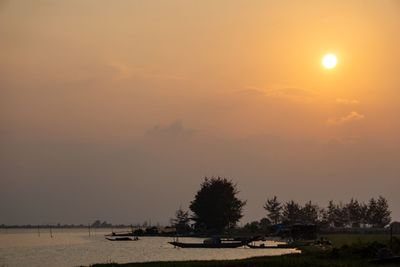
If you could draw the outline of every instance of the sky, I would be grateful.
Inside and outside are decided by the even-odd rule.
[[[382,195],[388,199],[394,220],[400,220],[400,104],[400,33],[400,2],[395,0],[326,1],[298,0],[266,1],[223,0],[185,1],[181,0],[119,1],[38,0],[34,1],[0,0],[0,224],[90,223],[97,219],[115,223],[137,224],[146,221],[167,225],[179,207],[187,209],[205,176],[225,176],[237,184],[240,199],[247,200],[242,223],[263,218],[267,214],[263,208],[266,199],[276,195],[282,201],[294,200],[302,203],[311,200],[325,207],[329,200],[346,202],[353,198],[363,201]],[[327,53],[335,53],[339,60],[335,69],[322,68],[321,57]]]

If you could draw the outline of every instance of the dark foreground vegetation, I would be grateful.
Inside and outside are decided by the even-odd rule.
[[[352,267],[387,266],[400,266],[399,262],[382,264],[373,262],[374,260],[388,256],[389,250],[396,254],[400,253],[400,236],[394,237],[391,244],[387,235],[333,235],[327,237],[332,240],[333,246],[329,248],[313,247],[306,247],[302,249],[302,253],[290,255],[258,257],[240,260],[200,261],[155,262],[120,264],[96,264],[92,267],[100,267],[105,266],[110,267],[114,266],[137,267],[153,267],[157,266],[174,267],[198,267],[202,266],[209,267],[262,267],[266,266],[271,267]]]

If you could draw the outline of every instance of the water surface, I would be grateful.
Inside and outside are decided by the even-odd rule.
[[[27,266],[76,266],[110,262],[123,263],[131,262],[200,260],[223,259],[241,259],[255,256],[274,255],[279,255],[289,253],[296,253],[297,251],[293,249],[281,249],[265,250],[244,248],[224,249],[187,249],[175,248],[166,242],[173,240],[171,238],[163,237],[141,237],[139,241],[115,242],[108,241],[104,238],[104,234],[112,232],[109,230],[92,230],[90,237],[87,229],[52,229],[53,237],[51,237],[48,229],[41,229],[39,237],[37,230],[31,229],[20,229],[16,230],[4,229],[0,229],[0,267]],[[183,242],[201,242],[203,239],[191,238],[179,238]]]

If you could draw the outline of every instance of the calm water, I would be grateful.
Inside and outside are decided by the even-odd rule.
[[[53,229],[53,238],[51,238],[48,230],[42,230],[39,237],[37,230],[30,229],[20,230],[0,229],[0,267],[10,266],[72,266],[89,265],[95,263],[115,262],[120,263],[154,261],[190,260],[231,259],[240,259],[254,256],[271,255],[277,255],[289,253],[295,253],[298,251],[291,249],[257,250],[246,248],[224,249],[178,249],[167,243],[172,238],[158,237],[142,237],[140,241],[122,242],[112,242],[104,239],[104,234],[112,232],[110,231],[100,230],[92,231],[89,237],[87,229]],[[180,241],[185,242],[200,242],[203,240],[192,238],[181,238]]]

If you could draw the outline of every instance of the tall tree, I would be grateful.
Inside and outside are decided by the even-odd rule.
[[[323,227],[327,227],[330,226],[330,223],[328,219],[328,209],[326,208],[320,208],[319,211],[319,219],[320,217],[318,224]]]
[[[348,221],[347,217],[347,212],[345,208],[341,202],[338,206],[338,204],[336,204],[332,201],[330,201],[327,208],[326,213],[326,217],[328,222],[330,226],[339,227],[344,227]]]
[[[286,202],[283,207],[282,215],[282,219],[285,224],[293,224],[301,221],[301,211],[302,207],[297,203],[292,200],[293,201]]]
[[[301,207],[301,219],[303,223],[306,223],[315,224],[318,222],[319,208],[316,204],[313,204],[310,200],[309,203],[308,201],[302,209]]]
[[[384,197],[381,196],[376,200],[373,198],[370,199],[368,208],[368,212],[369,224],[376,228],[383,228],[391,222],[391,212],[389,208],[387,200]]]
[[[353,197],[350,201],[345,207],[347,211],[348,220],[351,227],[360,227],[361,224],[363,220],[362,209],[362,205],[356,200],[354,200]]]
[[[236,185],[232,181],[219,177],[213,177],[209,178],[205,177],[200,189],[195,196],[195,198],[191,203],[190,208],[194,215],[193,220],[195,220],[197,227],[204,227],[208,230],[219,232],[222,232],[227,227],[233,227],[242,217],[242,211],[246,202],[237,198],[238,191]]]
[[[266,204],[265,202],[264,208],[268,213],[267,212],[267,217],[269,218],[272,223],[277,224],[281,221],[281,214],[282,206],[280,202],[278,200],[276,196],[272,197],[274,198],[267,199]]]
[[[368,214],[369,206],[367,204],[363,203],[361,204],[360,205],[361,223],[364,228],[368,223]]]
[[[190,219],[189,216],[189,212],[182,209],[182,207],[181,207],[176,211],[175,216],[175,218],[171,219],[171,225],[175,227],[178,234],[184,233],[190,230],[190,226],[189,223]]]
[[[271,225],[271,221],[267,218],[262,218],[259,223],[260,230],[263,232],[267,232],[270,225]]]
[[[374,226],[376,219],[374,217],[376,213],[377,206],[377,202],[376,202],[375,198],[371,198],[368,203],[367,217],[366,220],[367,224],[371,225],[369,226]]]

